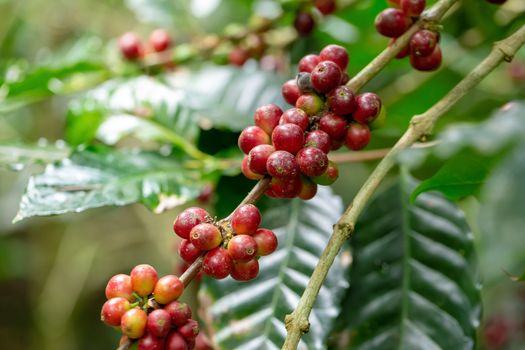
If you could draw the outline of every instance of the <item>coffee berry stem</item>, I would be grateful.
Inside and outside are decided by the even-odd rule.
[[[400,152],[408,148],[418,140],[431,132],[436,122],[454,105],[500,64],[504,61],[509,62],[521,46],[525,45],[525,24],[513,34],[503,41],[497,42],[489,55],[477,66],[444,97],[433,106],[425,112],[412,118],[408,129],[378,165],[356,195],[352,203],[346,210],[334,227],[333,234],[324,250],[307,286],[295,310],[285,318],[286,327],[288,332],[282,349],[290,350],[296,349],[302,335],[308,331],[309,327],[308,318],[320,289],[335,258],[346,241],[352,235],[356,223],[359,216],[375,191],[387,174],[396,165],[396,159]]]
[[[421,29],[430,26],[436,26],[446,13],[459,0],[440,0],[433,6],[424,12],[418,21],[413,24],[407,31],[396,39],[395,43],[389,46],[351,79],[347,84],[347,85],[352,91],[357,92],[374,77],[392,60],[407,46],[413,34],[414,34]]]

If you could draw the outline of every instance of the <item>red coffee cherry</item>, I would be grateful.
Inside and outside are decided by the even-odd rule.
[[[164,350],[165,343],[165,339],[163,338],[159,338],[149,333],[139,339],[137,344],[138,346],[138,350]]]
[[[401,9],[407,16],[412,17],[416,17],[420,15],[424,10],[426,6],[426,0],[400,0],[400,5]]]
[[[309,119],[307,113],[301,109],[297,108],[292,108],[285,111],[282,115],[280,119],[279,124],[295,124],[299,126],[304,132],[308,128],[309,124]]]
[[[171,318],[171,324],[177,327],[180,327],[187,323],[187,322],[192,316],[192,312],[190,308],[187,304],[177,301],[173,301],[165,306],[164,310],[168,312]]]
[[[228,243],[227,250],[234,262],[245,262],[250,260],[255,257],[257,250],[257,244],[253,237],[248,235],[242,234],[233,237]]]
[[[408,43],[395,57],[395,58],[400,59],[407,57],[410,53],[410,46]],[[388,46],[390,47],[391,46],[396,42],[397,38],[392,38],[389,42]]]
[[[209,216],[208,212],[201,208],[195,207],[191,207],[186,209],[178,215],[174,222],[173,228],[175,233],[180,237],[184,239],[189,239],[189,235],[192,229],[197,225],[201,223],[206,221]]]
[[[294,22],[294,26],[300,36],[305,36],[309,35],[312,31],[314,27],[315,23],[313,18],[310,13],[302,12],[298,12],[296,15]]]
[[[189,241],[191,240],[183,239],[180,243],[178,250],[180,256],[183,260],[189,264],[193,263],[201,254],[203,252],[192,243]]]
[[[187,323],[182,326],[178,329],[178,333],[182,335],[186,340],[187,341],[195,338],[199,333],[199,326],[197,321],[192,319],[189,319]]]
[[[324,173],[319,176],[313,177],[310,179],[317,184],[328,186],[333,184],[337,179],[339,175],[337,164],[330,160],[327,168]]]
[[[340,140],[344,138],[346,130],[347,121],[344,117],[331,113],[327,113],[322,116],[319,122],[319,129],[325,132],[329,135],[331,139],[336,140]]]
[[[349,82],[350,78],[350,76],[345,72],[343,72],[343,73],[340,84],[343,85],[347,84]]]
[[[383,11],[376,17],[375,21],[375,25],[378,32],[384,36],[392,38],[396,38],[400,36],[407,30],[410,25],[410,19],[406,16],[404,12],[399,9],[389,8]]]
[[[122,316],[121,321],[121,330],[124,335],[131,339],[137,339],[142,337],[145,333],[147,321],[147,317],[146,312],[139,308],[134,308],[129,310]]]
[[[251,235],[255,233],[261,222],[261,216],[260,212],[257,207],[252,204],[244,204],[238,208],[234,211],[231,220],[231,225],[236,234],[242,234]]]
[[[252,171],[251,170],[249,167],[249,160],[248,156],[245,156],[242,161],[241,168],[241,170],[245,177],[252,180],[258,180],[264,177],[262,176],[264,175],[257,174]]]
[[[158,280],[158,275],[156,270],[151,266],[146,264],[142,264],[134,267],[130,274],[131,282],[133,290],[140,296],[144,297],[152,293],[154,287]]]
[[[276,177],[273,177],[270,183],[269,188],[266,194],[272,197],[281,198],[295,198],[299,193],[301,189],[301,181],[299,176],[291,178],[285,178],[281,179]]]
[[[248,164],[249,170],[254,173],[262,175],[266,174],[267,170],[266,169],[266,165],[268,158],[275,150],[274,146],[268,145],[260,145],[253,148],[248,155]],[[274,129],[274,133],[277,128],[280,127],[279,126]]]
[[[166,50],[170,47],[171,43],[171,39],[170,35],[166,30],[162,29],[155,29],[151,34],[149,38],[149,42],[154,51],[159,52],[165,51]]]
[[[190,242],[198,249],[202,251],[206,251],[215,248],[221,244],[222,240],[222,236],[220,231],[215,225],[208,223],[201,223],[193,228],[190,233]]]
[[[342,77],[342,72],[339,66],[335,63],[331,61],[322,61],[317,65],[311,73],[311,82],[313,87],[319,92],[326,93],[330,91],[339,85]]]
[[[264,256],[269,255],[276,250],[278,245],[278,241],[276,236],[274,232],[268,229],[260,228],[256,232],[253,237],[256,242],[257,246],[257,250],[256,255],[260,256]]]
[[[141,57],[142,53],[142,46],[140,40],[136,34],[131,32],[129,32],[124,34],[119,38],[118,45],[122,55],[129,60],[135,60]]]
[[[307,176],[318,176],[322,174],[326,169],[328,165],[328,159],[326,153],[317,148],[309,147],[300,150],[297,154],[297,162],[302,173]]]
[[[328,94],[327,98],[327,102],[330,109],[333,112],[340,115],[344,115],[353,113],[356,107],[355,98],[354,93],[346,86],[342,85],[337,87]]]
[[[304,111],[311,116],[316,115],[322,109],[324,104],[321,98],[317,95],[313,93],[307,93],[300,96],[297,100],[295,106],[300,109]]]
[[[411,37],[409,45],[411,54],[417,56],[427,56],[433,53],[438,43],[438,38],[436,33],[428,30],[423,29],[417,32]]]
[[[229,54],[228,57],[229,64],[240,67],[244,65],[244,64],[249,58],[249,53],[245,50],[239,47],[235,47]]]
[[[269,105],[264,105],[256,109],[254,116],[255,125],[262,129],[266,134],[270,135],[275,127],[279,124],[279,121],[283,112],[280,107],[274,104],[267,104]]]
[[[276,151],[269,156],[267,163],[267,170],[270,175],[274,177],[283,178],[297,177],[299,171],[295,156],[288,152],[284,151]]]
[[[324,152],[328,154],[331,148],[331,142],[330,137],[325,131],[321,130],[315,130],[306,134],[305,142],[303,147],[313,147],[318,148]],[[346,121],[345,124],[346,126]]]
[[[166,340],[165,349],[166,350],[190,350],[186,341],[183,336],[176,331],[171,331]]]
[[[213,350],[213,348],[210,341],[204,333],[199,333],[196,338],[195,350]]]
[[[238,281],[248,281],[253,279],[257,277],[259,270],[259,265],[258,260],[254,258],[246,262],[234,262],[231,273],[232,278]]]
[[[331,139],[331,150],[337,150],[341,148],[343,146],[344,142],[344,138],[340,140]],[[346,136],[346,132],[345,130],[345,134]]]
[[[295,106],[297,100],[301,94],[301,93],[297,84],[296,79],[290,79],[282,85],[282,95],[286,102],[291,105]]]
[[[320,59],[318,55],[313,54],[309,54],[305,56],[299,61],[298,67],[298,71],[301,72],[311,73],[317,64],[320,63]]]
[[[382,103],[380,98],[377,94],[371,93],[364,93],[356,96],[356,109],[352,116],[354,120],[360,123],[364,124],[368,124],[373,122],[378,116],[381,110]]]
[[[261,128],[257,126],[249,126],[242,131],[239,137],[238,142],[239,147],[243,153],[247,154],[256,146],[263,144],[270,144],[270,138],[268,134]]]
[[[133,291],[130,276],[123,274],[118,274],[110,278],[107,284],[105,291],[106,298],[109,299],[117,297],[121,297],[126,299],[131,302],[133,302],[135,298],[133,295]]]
[[[442,60],[442,53],[439,45],[437,45],[431,55],[423,56],[410,55],[410,62],[412,67],[420,71],[432,71],[436,70],[440,67]]]
[[[160,304],[167,304],[177,299],[183,294],[184,286],[177,276],[173,275],[167,275],[160,278],[155,286],[153,293],[156,301]]]
[[[282,125],[278,125],[274,130],[272,134],[272,141],[274,146],[276,150],[281,150],[286,151],[290,153],[295,154],[301,149],[304,143],[304,134],[303,129],[297,125],[293,124],[284,124]],[[254,170],[251,166],[249,167]]]
[[[336,4],[335,0],[315,0],[315,7],[324,15],[328,15],[333,13],[336,9]]]
[[[316,195],[317,191],[317,184],[312,181],[309,177],[303,176],[301,178],[301,191],[299,192],[298,197],[304,200],[308,200],[313,198]]]
[[[147,329],[149,333],[157,337],[163,337],[167,336],[171,328],[171,316],[166,310],[162,309],[158,309],[152,311],[147,318]]]
[[[203,269],[204,273],[216,279],[222,279],[226,277],[230,274],[232,267],[233,261],[229,254],[227,250],[221,247],[218,247],[208,252],[205,257],[203,263]]]
[[[336,63],[342,71],[345,71],[348,65],[349,61],[349,56],[347,51],[344,47],[337,45],[331,45],[327,46],[320,51],[319,57],[321,61],[330,61]]]
[[[101,320],[106,324],[110,326],[120,326],[122,317],[130,308],[130,304],[128,300],[124,298],[120,297],[115,297],[106,301],[103,305],[101,311]]]
[[[351,122],[348,127],[345,140],[345,143],[348,148],[355,151],[360,150],[367,146],[369,142],[371,137],[370,130],[367,125],[362,124],[354,122]]]

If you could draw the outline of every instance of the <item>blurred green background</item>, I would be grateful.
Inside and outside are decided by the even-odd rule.
[[[147,263],[156,267],[161,275],[177,270],[179,265],[174,249],[178,240],[171,232],[171,224],[178,211],[174,210],[161,215],[155,215],[140,205],[96,209],[56,217],[27,219],[16,224],[11,224],[30,174],[42,170],[37,165],[18,173],[0,168],[0,349],[14,350],[113,349],[120,335],[99,322],[99,311],[104,299],[104,287],[108,278],[115,273],[126,273],[136,264]],[[219,32],[228,23],[245,21],[251,13],[267,13],[281,8],[278,1],[207,0],[181,1],[146,0],[110,1],[23,0],[19,1],[0,0],[0,70],[4,76],[12,64],[33,65],[49,61],[79,43],[111,62],[117,58],[115,40],[124,32],[132,30],[145,38],[154,28],[163,27],[172,33],[175,42],[189,42],[197,34]],[[504,37],[525,22],[525,1],[511,0],[502,8],[480,5],[481,0],[464,0],[464,8],[455,10],[445,22],[443,35],[444,67],[437,73],[419,73],[412,70],[406,60],[394,62],[364,89],[380,93],[389,113],[386,127],[374,133],[374,140],[369,148],[389,147],[403,131],[412,115],[424,111],[440,98],[489,52],[493,41]],[[318,50],[328,43],[339,43],[348,48],[351,56],[350,74],[357,72],[385,47],[387,40],[377,34],[373,26],[375,15],[387,5],[383,0],[341,1],[346,8],[320,22],[311,37],[298,40],[291,45],[291,64],[305,53]],[[525,53],[522,49],[512,64],[499,69],[441,120],[438,130],[453,119],[466,121],[481,120],[508,100],[525,98]],[[0,114],[0,142],[18,140],[53,143],[63,138],[67,103],[77,95],[52,97],[14,111]],[[502,272],[484,277],[485,317],[498,335],[508,331],[508,340],[497,349],[522,349],[525,342],[525,288],[513,282]],[[335,188],[348,204],[374,163],[344,165]],[[240,178],[222,180],[223,190],[213,198],[209,209],[232,207],[250,185]],[[475,228],[479,205],[473,197],[461,203]],[[228,146],[236,143],[230,132],[216,132]],[[436,170],[431,165],[416,175],[425,176]],[[488,248],[479,241],[480,255]],[[192,292],[184,296],[193,301]],[[493,264],[498,265],[497,256]]]

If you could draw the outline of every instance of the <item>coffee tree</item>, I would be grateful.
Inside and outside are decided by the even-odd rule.
[[[525,168],[522,153],[525,120],[523,51],[519,51],[525,41],[525,13],[519,1],[391,0],[386,3],[370,1],[286,1],[254,1],[246,23],[228,23],[221,32],[211,33],[185,28],[191,40],[178,42],[175,28],[153,29],[146,40],[130,31],[107,45],[108,56],[99,47],[32,69],[6,60],[0,89],[2,114],[16,114],[25,106],[55,95],[76,93],[69,103],[62,141],[53,145],[5,142],[0,147],[0,162],[15,171],[34,163],[46,164],[44,170],[31,176],[14,222],[35,216],[78,212],[97,207],[142,203],[156,214],[173,209],[173,236],[184,269],[160,276],[155,267],[137,260],[137,265],[108,278],[100,319],[121,333],[119,349],[432,349],[475,349],[481,344],[494,349],[510,344],[497,327],[486,328],[480,343],[481,279],[494,273],[484,256],[504,249],[510,256],[498,266],[509,271],[510,280],[520,281],[522,243],[512,242],[523,221],[523,187],[519,180]],[[479,249],[463,211],[465,197],[480,199],[478,238],[490,246]],[[178,9],[155,1],[150,4],[132,4],[139,16],[148,9],[167,14]],[[199,283],[199,310],[180,300],[192,283]],[[349,171],[348,164],[362,163],[377,159],[376,167],[366,168],[366,179]],[[366,33],[374,42],[357,47],[351,30]],[[501,31],[491,31],[486,19],[504,18]],[[330,189],[332,185],[349,200],[345,210],[339,197]],[[517,57],[507,70],[497,68]],[[475,8],[477,17],[464,23]]]

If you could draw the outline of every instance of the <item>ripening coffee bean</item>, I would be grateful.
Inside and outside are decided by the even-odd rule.
[[[298,12],[296,15],[294,22],[294,26],[300,36],[305,36],[309,35],[312,31],[314,27],[315,23],[313,18],[311,14],[304,12]]]
[[[157,52],[161,52],[166,50],[170,47],[171,43],[171,38],[169,34],[166,30],[162,29],[155,29],[151,34],[149,38],[149,43],[153,49],[153,50]]]
[[[280,119],[279,124],[285,124],[289,123],[298,125],[304,132],[308,128],[309,124],[309,118],[307,114],[302,110],[298,108],[292,108],[285,111],[282,115]]]
[[[144,336],[138,340],[137,344],[138,348],[138,350],[164,350],[165,342],[165,338],[159,338],[149,333]]]
[[[283,124],[277,126],[274,130],[272,134],[272,141],[274,146],[276,150],[281,150],[286,151],[295,155],[302,147],[304,143],[304,133],[302,128],[295,124]],[[254,170],[251,166],[249,167]]]
[[[339,85],[342,77],[342,72],[340,67],[335,63],[331,61],[321,61],[314,69],[311,73],[311,82],[314,89],[318,91],[323,93],[327,93]]]
[[[317,184],[312,181],[310,177],[302,176],[301,177],[301,190],[298,195],[298,197],[304,200],[308,200],[313,198],[316,195],[317,191]]]
[[[146,312],[139,308],[134,308],[129,310],[122,316],[121,321],[121,330],[124,335],[131,339],[137,339],[142,337],[145,333],[147,321],[147,317]]]
[[[297,76],[296,80],[299,90],[301,94],[305,93],[309,93],[314,91],[314,89],[311,82],[311,73],[304,72],[300,72]],[[297,100],[296,103],[297,105]]]
[[[355,122],[351,122],[348,127],[346,134],[345,141],[346,146],[350,149],[355,151],[360,150],[367,146],[369,142],[371,137],[370,130],[367,125],[362,124]]]
[[[439,45],[436,45],[435,49],[430,55],[426,56],[422,56],[410,55],[410,62],[413,68],[420,71],[432,71],[436,70],[440,67],[442,60],[442,53]]]
[[[120,297],[115,297],[108,300],[103,304],[101,312],[101,320],[106,324],[110,326],[120,326],[122,317],[130,308],[130,304],[128,300],[124,298]]]
[[[233,261],[229,254],[227,250],[221,247],[217,247],[206,254],[203,263],[203,269],[204,273],[216,279],[222,279],[226,277],[230,274],[232,267]]]
[[[299,176],[292,178],[285,178],[281,179],[276,177],[273,177],[270,183],[267,195],[278,198],[295,198],[299,193],[301,189],[301,181]]]
[[[255,205],[251,204],[244,204],[238,208],[234,211],[231,220],[231,224],[232,228],[236,234],[241,235],[239,234],[251,235],[255,233],[261,222],[261,215],[259,209]]]
[[[320,61],[320,59],[318,55],[313,54],[309,54],[305,56],[299,61],[298,67],[298,71],[301,72],[311,73],[312,71],[315,67]]]
[[[353,113],[356,107],[355,98],[354,94],[348,86],[341,85],[332,90],[327,96],[327,102],[330,110],[336,114],[345,115]]]
[[[160,278],[155,286],[153,293],[156,301],[160,304],[167,304],[177,299],[183,294],[184,286],[177,276],[173,275],[167,275]]]
[[[376,119],[379,114],[382,105],[380,97],[374,93],[364,93],[356,96],[356,109],[352,116],[354,120],[362,124],[368,124],[372,122]]]
[[[249,160],[248,156],[245,156],[242,161],[241,168],[241,170],[244,176],[249,179],[254,180],[258,180],[264,177],[262,176],[264,175],[257,174],[252,171],[251,170],[249,167]]]
[[[256,232],[253,237],[256,242],[257,246],[257,250],[256,255],[259,256],[264,256],[269,255],[276,250],[278,245],[278,241],[276,236],[274,232],[268,229],[260,228]]]
[[[201,255],[202,251],[196,247],[193,243],[189,242],[191,240],[183,239],[180,243],[178,250],[180,256],[186,263],[190,264],[192,263]]]
[[[181,334],[187,341],[191,339],[194,339],[199,333],[199,326],[197,321],[192,319],[189,319],[187,323],[182,326],[177,330],[179,334]]]
[[[344,138],[346,130],[347,121],[344,117],[331,113],[327,113],[322,116],[319,122],[319,129],[325,132],[329,135],[332,140],[340,140]]]
[[[193,228],[190,233],[190,242],[198,249],[202,251],[210,250],[220,245],[222,241],[222,236],[220,231],[217,226],[210,223],[201,223]]]
[[[301,94],[301,93],[297,84],[296,79],[290,79],[282,85],[282,95],[286,102],[291,105],[295,106],[297,100]]]
[[[190,307],[185,303],[177,301],[173,301],[168,304],[163,309],[168,312],[171,318],[171,324],[177,327],[181,327],[182,325],[186,324],[188,320],[192,317],[192,312]]]
[[[131,60],[135,60],[141,57],[142,53],[142,46],[140,40],[136,34],[131,32],[129,32],[124,34],[119,38],[118,45],[121,53],[126,59]]]
[[[396,38],[400,36],[407,30],[410,25],[410,19],[406,16],[404,12],[399,9],[389,8],[379,13],[375,20],[375,25],[378,32],[383,35],[387,37]]]
[[[183,336],[176,331],[171,331],[166,339],[165,348],[165,350],[190,350],[186,341]]]
[[[295,177],[299,174],[299,169],[294,155],[286,151],[276,151],[271,154],[267,161],[267,170],[269,175],[280,178],[286,178]]]
[[[333,13],[336,9],[336,1],[334,0],[315,0],[314,6],[324,15],[328,15]]]
[[[133,290],[140,296],[144,297],[152,293],[154,287],[158,280],[158,275],[156,270],[151,266],[147,264],[142,264],[134,267],[130,274],[131,282]]]
[[[333,184],[337,179],[339,175],[337,164],[330,160],[327,168],[324,173],[319,176],[313,177],[310,179],[317,184],[328,186]]]
[[[191,207],[186,209],[178,215],[174,222],[173,228],[175,233],[180,237],[184,239],[189,239],[189,235],[192,229],[197,225],[203,222],[206,222],[207,218],[209,218],[209,214],[204,209],[196,207]]]
[[[320,51],[319,57],[321,61],[330,61],[336,63],[342,71],[345,71],[348,65],[349,61],[349,56],[347,51],[344,47],[337,45],[331,45],[327,46]]]
[[[231,50],[228,56],[228,62],[232,65],[240,67],[244,65],[244,64],[249,58],[249,53],[245,50],[239,47],[235,47],[232,51]]]
[[[112,277],[111,277],[107,284],[105,291],[106,298],[109,299],[117,297],[121,297],[126,299],[131,302],[133,302],[135,298],[133,295],[133,291],[130,276],[123,274],[118,274]]]
[[[156,337],[163,337],[167,336],[171,328],[171,316],[166,310],[162,309],[156,309],[149,314],[147,318],[147,328],[148,332]]]
[[[417,32],[411,37],[409,45],[411,54],[417,56],[427,56],[433,53],[437,44],[438,44],[438,40],[436,32],[429,31],[429,30],[424,29]]]
[[[249,126],[242,131],[238,139],[238,145],[243,153],[247,154],[256,146],[263,144],[270,144],[270,138],[268,134],[261,128],[257,126]]]
[[[238,281],[248,281],[253,279],[257,277],[259,270],[259,264],[257,259],[254,258],[250,260],[245,262],[234,262],[231,273],[232,278]]]
[[[273,130],[279,123],[280,118],[283,113],[282,109],[278,106],[274,104],[268,104],[257,108],[254,114],[254,119],[255,125],[262,129],[266,134],[271,135]],[[296,100],[299,96],[298,93]]]
[[[227,250],[234,262],[245,262],[250,260],[255,257],[257,250],[257,244],[254,238],[249,235],[241,234],[233,237],[228,243]]]
[[[275,150],[274,146],[270,145],[260,145],[253,148],[248,155],[248,166],[250,171],[256,174],[264,175],[267,171],[266,169],[266,165],[268,158]],[[278,128],[279,126],[273,130],[275,131]]]
[[[306,93],[301,95],[296,102],[296,107],[305,111],[308,115],[312,116],[316,114],[321,111],[324,105],[323,101],[317,94],[313,93]]]
[[[328,154],[331,148],[331,142],[330,137],[325,131],[321,130],[314,130],[306,134],[305,140],[304,147],[313,147],[318,148],[324,152]]]
[[[424,10],[426,6],[426,0],[400,0],[400,7],[401,9],[407,16],[412,17],[416,17],[420,15]]]
[[[308,147],[302,149],[298,152],[296,157],[300,170],[304,175],[309,176],[318,176],[322,174],[326,169],[328,165],[328,159],[326,153],[317,148]]]

